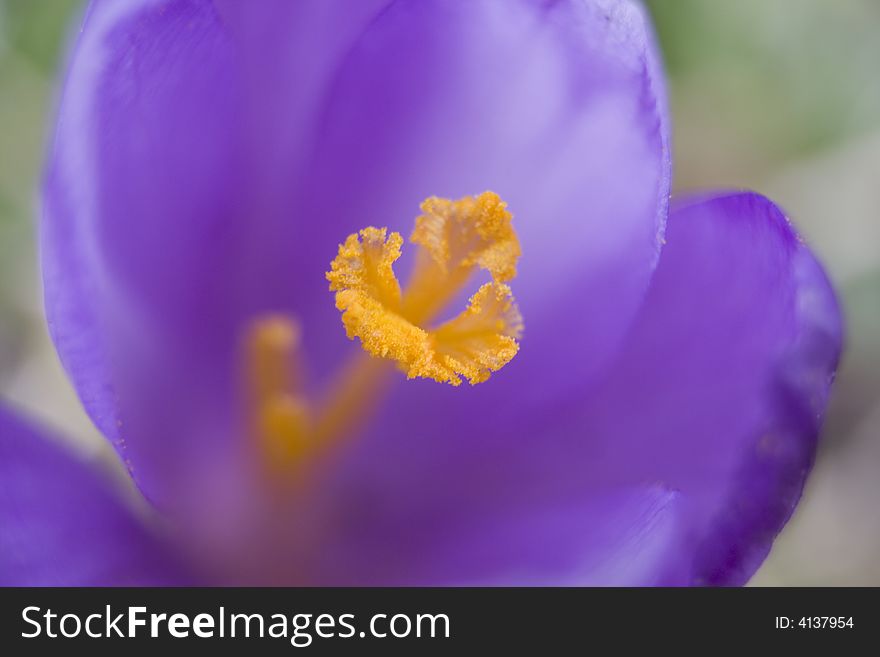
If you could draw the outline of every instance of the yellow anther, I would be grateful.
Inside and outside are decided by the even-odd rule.
[[[308,439],[309,425],[309,408],[302,397],[290,395],[276,395],[265,400],[258,406],[257,429],[262,439],[268,462],[274,465],[287,466],[299,460],[311,445]]]
[[[308,446],[308,408],[301,395],[302,381],[302,369],[300,361],[300,331],[298,325],[286,317],[271,315],[262,318],[252,324],[247,337],[247,356],[252,430],[259,438],[270,463],[281,465],[287,464],[298,457]]]
[[[290,483],[300,482],[301,466],[333,448],[340,439],[353,434],[370,414],[383,390],[389,368],[385,362],[360,354],[338,373],[325,395],[307,395],[302,374],[300,332],[297,324],[289,318],[271,315],[258,318],[249,327],[246,345],[246,363],[248,375],[248,401],[249,433],[259,441],[262,460],[272,474],[282,475],[282,483],[288,483],[284,476],[295,469],[298,474]]]
[[[261,318],[251,325],[249,337],[249,352],[250,374],[254,390],[259,397],[264,398],[280,393],[286,393],[297,387],[300,382],[299,346],[301,337],[299,326],[285,317],[277,315],[270,315]]]
[[[365,351],[375,357],[394,360],[409,378],[422,377],[459,386],[464,376],[471,384],[480,383],[509,362],[517,352],[523,323],[509,287],[503,283],[515,275],[520,246],[505,205],[495,193],[490,192],[453,201],[432,197],[424,202],[411,239],[421,248],[410,284],[402,295],[392,265],[400,257],[401,235],[370,227],[348,237],[340,247],[327,275],[349,339],[359,338]],[[471,299],[468,308],[457,317],[434,329],[427,325],[458,294],[478,267],[488,271],[494,282],[484,285]]]

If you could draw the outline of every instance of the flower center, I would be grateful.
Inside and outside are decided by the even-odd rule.
[[[387,371],[385,361],[393,361],[410,379],[419,377],[459,386],[464,378],[472,385],[484,382],[517,354],[523,322],[507,282],[514,277],[521,249],[505,203],[492,191],[454,201],[432,197],[423,202],[410,239],[419,249],[412,274],[403,292],[392,267],[400,256],[403,238],[396,232],[370,227],[348,236],[326,274],[349,339],[359,338],[365,354],[359,354],[342,372],[327,398],[316,403],[306,399],[302,379],[299,326],[292,320],[281,316],[260,317],[249,333],[247,359],[253,431],[261,438],[268,461],[284,466],[300,461],[309,453],[335,443],[361,421],[380,393]],[[433,322],[441,311],[463,290],[477,269],[486,270],[492,278],[471,296],[466,308],[453,318],[435,326]]]

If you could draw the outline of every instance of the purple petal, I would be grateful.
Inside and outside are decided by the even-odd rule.
[[[343,3],[262,3],[142,2],[96,4],[89,14],[70,69],[46,183],[43,241],[47,310],[58,350],[93,418],[116,445],[143,490],[154,499],[202,458],[218,456],[236,426],[237,353],[244,324],[259,311],[286,311],[303,319],[309,368],[322,383],[357,347],[346,341],[323,276],[339,240],[370,222],[409,232],[419,200],[431,194],[454,196],[492,188],[510,201],[526,252],[515,291],[525,314],[529,338],[542,349],[524,349],[508,386],[496,386],[486,397],[513,406],[525,400],[513,396],[530,371],[549,372],[576,358],[580,380],[595,375],[609,359],[638,306],[659,251],[670,182],[664,91],[649,27],[640,7],[628,2],[411,2]],[[591,308],[568,316],[567,327],[582,338],[567,345],[550,339],[559,329],[552,310],[571,304],[570,282],[576,280]],[[552,399],[569,381],[547,377],[540,396]],[[433,388],[412,407],[444,403]]]
[[[690,499],[687,522],[690,545],[680,556],[687,583],[742,584],[755,572],[798,501],[815,453],[816,443],[842,344],[841,318],[835,295],[824,273],[781,211],[766,198],[750,193],[733,193],[682,202],[670,216],[667,245],[645,304],[620,358],[615,362],[610,379],[583,405],[557,409],[565,419],[558,430],[570,436],[557,454],[584,464],[593,479],[658,481]]]
[[[0,583],[4,586],[65,586],[170,585],[182,583],[181,572],[159,542],[154,539],[98,472],[67,454],[59,447],[0,408]]]
[[[423,507],[424,496],[416,494],[412,501],[400,498],[393,507],[376,506],[369,490],[350,504],[341,531],[324,544],[314,561],[308,563],[308,581],[327,585],[490,585],[594,586],[663,585],[672,574],[665,569],[680,549],[682,501],[676,493],[660,488],[605,490],[583,498],[549,501],[539,498],[494,506],[489,494],[472,500],[458,494],[452,481],[442,503]]]
[[[239,109],[234,91],[237,74],[230,43],[208,2],[167,3],[143,0],[123,3],[97,2],[90,7],[70,66],[45,182],[41,243],[46,305],[50,330],[62,360],[93,420],[111,441],[142,484],[148,481],[162,455],[161,424],[152,441],[129,439],[129,423],[136,427],[144,410],[130,402],[136,392],[162,401],[191,399],[199,377],[211,377],[215,371],[192,367],[202,354],[174,348],[180,341],[169,340],[192,313],[204,313],[203,322],[211,324],[210,304],[219,292],[208,281],[215,269],[225,266],[224,234],[235,230],[227,221],[237,202],[236,178],[240,139],[230,128]],[[170,393],[162,399],[153,388],[160,385]],[[135,371],[130,380],[120,374]],[[193,258],[196,245],[201,257]]]

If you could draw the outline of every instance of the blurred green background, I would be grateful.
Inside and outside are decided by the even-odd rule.
[[[831,405],[817,465],[801,505],[753,583],[763,585],[880,585],[880,386],[880,0],[646,0],[654,17],[670,78],[670,99],[675,130],[675,191],[713,187],[754,188],[783,205],[830,272],[843,297],[848,327],[847,350]],[[78,0],[0,0],[0,395],[73,438],[74,447],[96,458],[108,458],[107,448],[86,419],[64,377],[47,338],[41,309],[35,238],[36,188],[57,87],[56,76],[83,4]]]

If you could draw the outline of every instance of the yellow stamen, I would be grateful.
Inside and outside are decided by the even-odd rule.
[[[307,450],[309,446],[308,436],[309,426],[308,407],[301,397],[290,395],[278,395],[265,400],[259,405],[258,432],[263,439],[265,451],[269,457],[269,462],[283,466],[298,461]]]
[[[248,354],[251,433],[260,440],[260,451],[270,470],[283,475],[310,457],[331,449],[340,437],[352,434],[381,396],[389,369],[386,362],[361,355],[344,368],[332,383],[329,394],[318,403],[307,398],[303,390],[300,354],[299,327],[290,319],[278,316],[266,316],[254,322],[248,334]]]
[[[431,197],[424,202],[411,239],[420,249],[411,281],[402,295],[392,265],[400,256],[402,237],[397,233],[371,227],[349,236],[341,247],[327,275],[349,339],[359,338],[365,351],[375,357],[394,360],[409,378],[422,377],[459,386],[464,376],[472,384],[480,383],[509,362],[517,352],[523,322],[505,282],[515,276],[520,246],[505,205],[495,193],[490,192],[453,201]],[[487,270],[494,280],[474,294],[468,308],[459,316],[436,329],[426,326],[447,303],[459,293],[478,267]]]
[[[383,394],[393,370],[386,361],[373,358],[364,353],[360,353],[345,367],[331,384],[328,393],[320,401],[313,428],[314,442],[323,449],[333,446],[342,438],[353,434],[370,414]]]
[[[252,430],[260,439],[270,463],[283,467],[298,459],[308,446],[309,421],[307,404],[301,394],[302,380],[302,367],[299,359],[300,345],[300,331],[298,325],[284,317],[272,315],[262,318],[253,324],[247,337],[248,366]]]
[[[484,382],[517,354],[523,323],[507,282],[515,276],[520,247],[506,204],[493,192],[454,201],[432,197],[424,202],[410,240],[419,248],[410,282],[403,293],[392,267],[401,255],[402,235],[371,226],[349,236],[340,247],[327,275],[349,339],[359,338],[364,350],[334,379],[328,393],[316,401],[305,397],[300,354],[300,330],[292,320],[277,315],[259,318],[248,333],[247,356],[251,411],[251,431],[259,437],[264,455],[273,469],[283,472],[336,444],[340,437],[351,435],[382,393],[390,371],[387,361],[392,361],[411,378],[420,377],[459,386],[465,378],[472,385]],[[432,325],[438,314],[463,291],[478,268],[487,271],[492,280],[480,287],[460,314],[438,326]]]

